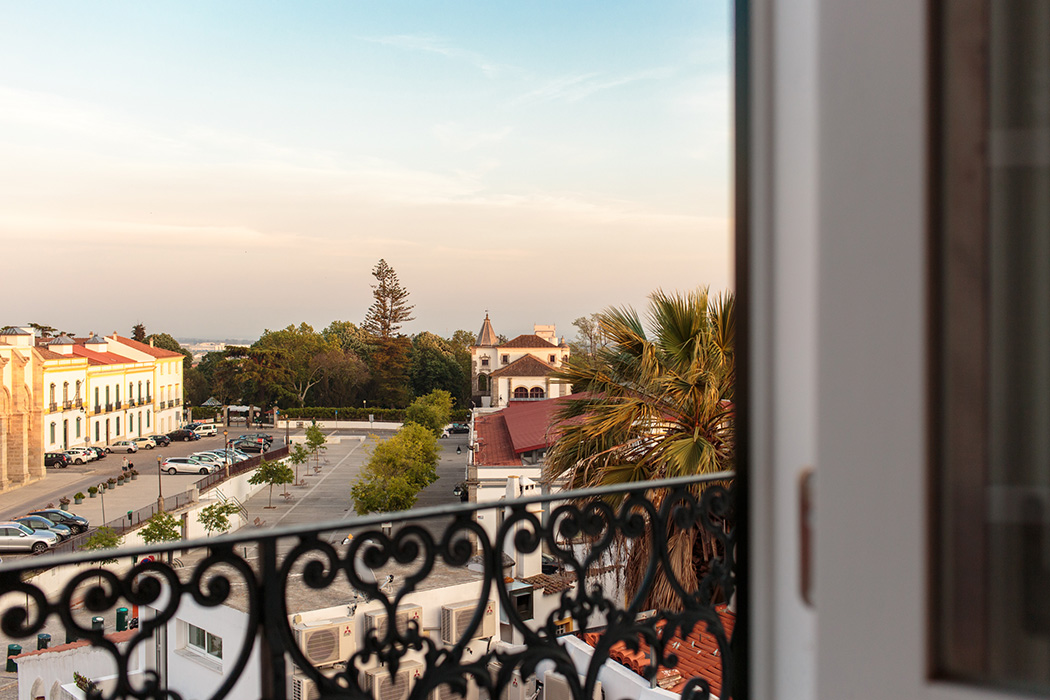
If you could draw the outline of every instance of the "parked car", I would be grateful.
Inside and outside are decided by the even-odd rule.
[[[200,461],[196,461],[189,457],[173,457],[165,460],[161,466],[161,470],[170,475],[181,473],[200,474],[204,475],[215,472],[219,469],[218,465],[205,463]]]
[[[77,465],[81,465],[94,460],[98,459],[97,453],[93,450],[86,448],[71,448],[64,451],[72,463]]]
[[[469,432],[469,425],[462,423],[452,423],[445,427],[441,436],[442,438],[452,434],[464,434]]]
[[[69,456],[67,454],[59,452],[51,452],[45,453],[44,462],[46,467],[66,468],[71,461]]]
[[[266,442],[261,442],[237,440],[235,441],[231,441],[230,446],[243,452],[250,453],[257,453],[261,454],[269,450],[269,446]]]
[[[272,435],[261,433],[249,433],[237,437],[236,440],[259,441],[263,441],[272,446],[273,440]]]
[[[205,424],[198,424],[191,429],[201,437],[214,436],[218,434],[218,427],[214,424],[207,423]]]
[[[198,452],[190,456],[191,461],[196,461],[201,463],[213,465],[217,467],[225,467],[226,465],[224,458],[207,452]]]
[[[208,454],[213,455],[223,460],[228,460],[231,465],[249,458],[249,455],[233,448],[229,448],[227,449],[217,449],[197,454]]]
[[[72,529],[66,525],[54,522],[42,516],[27,515],[13,519],[35,531],[50,531],[56,534],[60,540],[68,539],[73,533]]]
[[[49,508],[30,512],[28,515],[38,515],[43,516],[54,522],[66,525],[76,532],[80,533],[86,531],[89,526],[89,521],[84,517],[75,515],[64,510],[56,508]]]
[[[153,450],[156,446],[156,442],[150,436],[142,436],[131,439],[137,445],[139,449]]]
[[[161,434],[150,436],[158,447],[167,446],[171,444],[171,439],[167,435]]]
[[[130,440],[120,440],[104,448],[106,452],[115,452],[134,453],[138,451],[138,447],[134,441]]]
[[[106,452],[103,448],[96,446],[89,446],[84,449],[93,451],[98,459],[102,459],[106,456]]]
[[[57,535],[50,531],[36,531],[18,522],[10,521],[8,522],[0,522],[0,549],[19,551],[30,551],[38,554],[56,545],[59,539]]]
[[[166,435],[172,441],[188,441],[199,440],[200,436],[190,429],[179,429],[170,432]]]

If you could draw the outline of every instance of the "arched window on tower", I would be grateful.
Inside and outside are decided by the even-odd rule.
[[[534,387],[530,389],[529,398],[534,399],[541,399],[545,398],[545,390],[541,387]]]
[[[478,377],[478,388],[479,392],[487,392],[489,389],[489,380],[488,375],[484,374],[480,374]]]
[[[529,399],[529,389],[525,387],[518,387],[514,389],[513,398],[516,399]]]

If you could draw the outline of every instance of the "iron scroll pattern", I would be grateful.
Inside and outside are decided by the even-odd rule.
[[[406,700],[464,697],[472,690],[501,699],[510,685],[553,669],[563,676],[574,700],[593,699],[600,669],[618,643],[636,652],[644,645],[650,649],[650,664],[641,674],[651,679],[659,668],[678,667],[673,639],[700,630],[714,638],[721,661],[721,698],[731,697],[733,651],[715,604],[734,599],[735,583],[732,473],[544,495],[493,504],[465,504],[363,518],[314,528],[301,527],[240,533],[191,544],[207,548],[207,554],[185,569],[176,569],[160,557],[136,563],[121,575],[105,568],[84,567],[52,599],[26,575],[31,566],[0,565],[0,630],[10,638],[30,638],[56,619],[68,630],[111,656],[117,672],[107,688],[89,690],[86,697],[183,700],[184,694],[152,669],[129,674],[130,658],[173,618],[186,598],[203,608],[222,606],[237,587],[247,599],[243,637],[233,658],[224,659],[222,678],[210,698],[227,699],[257,649],[260,697],[288,698],[290,672],[311,680],[317,697],[346,697],[369,700],[377,696],[363,684],[363,669],[384,665],[393,681],[402,667],[418,669]],[[293,577],[310,591],[348,585],[395,622],[361,634],[355,651],[339,665],[315,668],[297,642],[286,592]],[[479,599],[459,640],[449,644],[432,636],[415,621],[398,625],[396,613],[438,566],[479,571]],[[544,619],[523,620],[505,583],[505,554],[533,554],[539,549],[553,556],[570,582]],[[695,590],[688,590],[674,575],[670,533],[692,528],[706,532],[716,554],[702,570]],[[111,611],[119,604],[148,606],[157,612],[119,644],[83,622],[84,615]],[[641,583],[629,600],[594,575],[629,554],[636,558]],[[491,599],[497,599],[508,630],[516,631],[525,644],[501,645],[490,639],[478,650],[478,634]],[[559,640],[562,623],[571,618],[573,630],[598,632],[585,670]],[[644,614],[647,597],[659,578],[671,589],[680,609]],[[364,573],[393,565],[404,571],[396,590]],[[697,676],[687,683],[682,695],[689,700],[712,697],[709,681]],[[474,515],[489,510],[504,510],[496,537],[489,536]],[[104,554],[49,557],[48,566],[100,563]],[[120,551],[130,557],[188,549],[188,542]],[[349,544],[336,545],[328,535],[349,527],[356,533]],[[75,616],[72,603],[82,601],[82,613]],[[435,535],[434,518],[443,518]]]

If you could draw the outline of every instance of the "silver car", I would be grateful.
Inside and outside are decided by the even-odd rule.
[[[54,522],[43,516],[28,515],[13,519],[14,521],[26,526],[35,531],[49,531],[54,533],[59,537],[60,541],[67,539],[73,535],[73,531],[69,526],[59,523]]]
[[[204,475],[217,471],[219,467],[216,465],[207,463],[187,457],[173,457],[165,460],[161,466],[161,470],[170,475],[181,473],[199,474]]]
[[[57,535],[52,532],[43,530],[37,531],[17,522],[0,522],[0,549],[12,551],[30,551],[36,554],[43,552],[57,544],[59,539]]]

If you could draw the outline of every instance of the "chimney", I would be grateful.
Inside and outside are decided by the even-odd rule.
[[[154,338],[150,337],[149,342],[150,347],[154,347]]]

